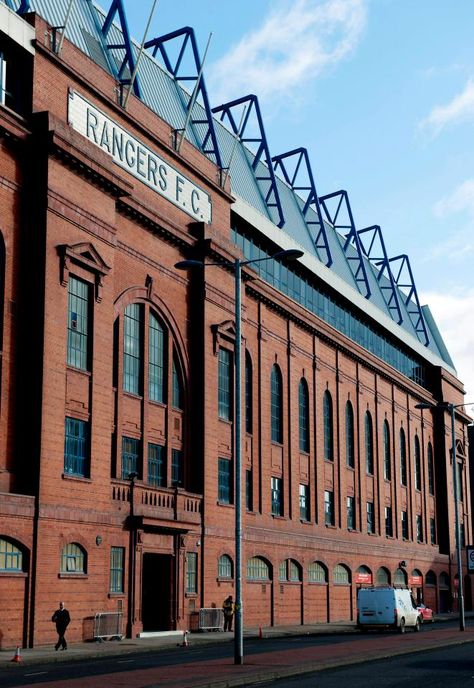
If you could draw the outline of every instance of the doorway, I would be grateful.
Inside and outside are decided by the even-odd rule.
[[[144,553],[143,558],[142,587],[142,622],[144,631],[160,631],[171,630],[174,616],[172,606],[174,598],[173,593],[174,586],[173,567],[174,558],[170,555],[150,553]]]

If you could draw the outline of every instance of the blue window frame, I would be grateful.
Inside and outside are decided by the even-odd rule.
[[[309,394],[306,380],[302,378],[299,384],[299,447],[301,452],[309,452]]]
[[[67,350],[67,364],[76,368],[83,370],[88,370],[89,364],[89,321],[90,299],[90,286],[86,283],[70,275],[68,283],[68,327]]]
[[[124,436],[122,438],[122,479],[128,479],[130,474],[135,473],[140,476],[139,465],[139,453],[140,441],[137,439]]]
[[[66,416],[65,423],[65,438],[64,461],[64,471],[66,474],[86,477],[88,473],[88,449],[89,445],[88,436],[88,422]]]
[[[60,572],[64,574],[86,574],[86,558],[83,549],[75,543],[69,543],[63,547],[61,551]]]
[[[345,423],[346,429],[346,465],[350,468],[355,468],[355,456],[354,433],[354,417],[352,405],[348,400],[346,403]]]
[[[272,511],[272,515],[277,516],[283,516],[283,504],[282,483],[282,479],[277,477],[271,477],[271,495]]]
[[[232,495],[232,463],[229,459],[223,458],[219,458],[218,463],[218,501],[224,504],[229,504],[233,502]]]
[[[171,478],[171,487],[184,487],[184,472],[183,455],[183,451],[178,449],[172,449],[172,462],[171,469],[172,473]]]
[[[123,389],[127,392],[138,395],[140,391],[142,360],[142,309],[140,304],[131,304],[125,308],[124,321],[124,341],[123,364]]]
[[[232,358],[231,352],[224,348],[220,348],[218,356],[218,412],[219,418],[226,420],[231,420],[232,408],[232,368],[231,364]]]
[[[148,443],[148,484],[155,487],[158,487],[166,485],[166,454],[164,446],[152,443]]]
[[[283,443],[283,431],[282,422],[283,418],[282,399],[282,377],[278,366],[274,363],[271,373],[271,441],[281,444]]]
[[[166,341],[164,329],[155,316],[150,313],[149,322],[149,358],[148,362],[149,380],[149,400],[165,403],[166,399],[165,366],[165,355]]]
[[[400,480],[402,486],[407,486],[407,463],[406,442],[405,433],[403,428],[401,428],[399,437],[400,443]]]
[[[383,427],[384,465],[384,478],[389,481],[391,480],[391,462],[390,439],[390,432],[388,422],[387,420],[384,420]]]
[[[0,572],[21,572],[23,569],[23,554],[21,550],[11,542],[0,538]]]
[[[374,474],[374,455],[373,432],[373,427],[371,414],[368,410],[365,415],[365,441],[366,463],[366,470],[367,474],[372,475]]]
[[[333,461],[334,457],[333,430],[333,411],[331,394],[326,390],[323,397],[323,413],[324,435],[324,458],[328,461]]]
[[[123,547],[111,547],[110,564],[110,592],[119,594],[124,592],[124,555],[125,551]]]

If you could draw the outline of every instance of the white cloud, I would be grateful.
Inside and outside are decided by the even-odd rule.
[[[470,409],[474,404],[474,366],[473,362],[474,340],[474,328],[472,324],[474,309],[474,288],[460,290],[456,293],[444,293],[433,291],[423,293],[423,302],[428,303],[456,369],[460,380],[464,383],[466,394],[466,402],[471,402],[468,406],[469,414],[473,415]]]
[[[467,211],[470,215],[474,217],[474,178],[465,181],[461,184],[450,194],[436,203],[434,207],[434,212],[436,216],[443,218],[453,213],[457,213]]]
[[[444,234],[439,235],[447,237],[430,247],[426,256],[429,260],[442,258],[443,260],[458,264],[467,260],[471,260],[474,253],[474,177],[463,182],[449,194],[437,202],[432,209],[435,217],[443,221],[446,230]]]
[[[457,95],[447,104],[435,106],[426,118],[422,120],[419,126],[421,130],[430,132],[433,136],[437,136],[441,131],[446,126],[468,120],[474,120],[474,80],[470,79],[461,93]]]
[[[254,92],[260,100],[292,98],[313,79],[329,67],[336,64],[352,52],[358,44],[366,21],[366,0],[280,0],[259,28],[243,36],[239,43],[231,48],[220,60],[209,67],[207,75],[213,102],[219,104]]]

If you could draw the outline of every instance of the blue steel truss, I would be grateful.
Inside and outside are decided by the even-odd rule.
[[[250,163],[262,193],[265,203],[271,214],[276,211],[277,220],[276,225],[281,228],[285,224],[285,220],[269,149],[265,133],[258,100],[255,95],[251,94],[241,98],[213,108],[212,112],[221,114],[221,122],[226,115],[235,135],[239,135],[242,144],[257,144],[257,151]],[[239,126],[234,117],[232,110],[247,105],[240,132]],[[245,135],[252,114],[254,114],[254,121],[256,120],[258,135],[249,137]]]
[[[399,288],[401,293],[404,297],[404,302],[415,330],[420,341],[424,341],[425,346],[428,346],[430,342],[426,326],[415,285],[409,259],[405,253],[389,259],[391,269],[395,282]]]
[[[347,191],[341,190],[318,198],[329,222],[333,225],[334,229],[344,235],[345,239],[343,249],[357,285],[360,291],[365,297],[369,299],[371,295],[371,290],[366,269],[362,246],[355,225]],[[335,201],[333,205],[333,198]]]
[[[314,242],[319,256],[323,255],[326,266],[330,267],[333,261],[316,189],[307,149],[302,147],[273,157],[275,172],[280,166],[284,179],[288,184],[302,199],[304,204],[301,210],[303,217]],[[290,171],[284,161],[288,160],[293,159],[294,169]],[[316,215],[314,220],[309,212],[311,207]]]
[[[189,101],[184,104],[186,111],[193,107],[194,102],[200,97],[202,101],[205,116],[195,117],[191,116],[190,121],[192,125],[205,125],[205,133],[201,142],[201,149],[209,157],[214,157],[214,161],[222,170],[222,163],[207,91],[203,74],[201,61],[193,27],[184,27],[160,37],[155,38],[145,43],[145,48],[153,48],[152,55],[156,57],[158,50],[167,69],[173,76],[176,82],[190,82],[192,86],[192,91],[196,90],[196,98],[189,97]],[[182,38],[182,44],[174,65],[169,54],[166,49],[166,44]],[[181,71],[184,56],[188,45],[190,45],[195,67],[189,74],[187,70]],[[179,95],[184,101],[186,94],[182,88],[178,88]],[[198,131],[194,131],[199,141]]]
[[[112,0],[107,16],[102,24],[101,19],[92,2],[88,0],[98,32],[107,60],[112,72],[119,82],[124,86],[130,83],[131,77],[135,69],[135,62],[127,19],[123,3],[123,0]],[[107,38],[113,23],[117,15],[119,20],[123,42],[117,43],[108,43]],[[124,54],[122,62],[118,70],[110,53],[111,50],[123,50]],[[138,73],[133,81],[133,89],[136,96],[141,99],[141,94]],[[130,76],[123,76],[127,66],[129,71]]]
[[[6,4],[11,10],[15,11],[16,11],[17,14],[21,15],[29,12],[30,10],[30,4],[29,0],[21,0],[19,7],[15,10],[15,8],[13,0],[6,0]]]
[[[403,316],[401,310],[396,286],[391,269],[381,229],[377,224],[357,231],[358,233],[364,253],[377,268],[377,278],[382,293],[392,318],[400,325],[403,321]]]

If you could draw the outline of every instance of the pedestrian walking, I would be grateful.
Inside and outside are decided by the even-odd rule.
[[[70,622],[70,615],[68,611],[65,607],[62,601],[59,604],[59,608],[55,611],[52,617],[52,622],[56,624],[56,628],[58,635],[58,640],[55,646],[55,650],[58,651],[61,646],[61,650],[67,650],[67,643],[65,637],[65,633],[68,626]]]
[[[224,625],[224,631],[232,631],[232,624],[235,608],[232,595],[230,595],[223,601]]]

